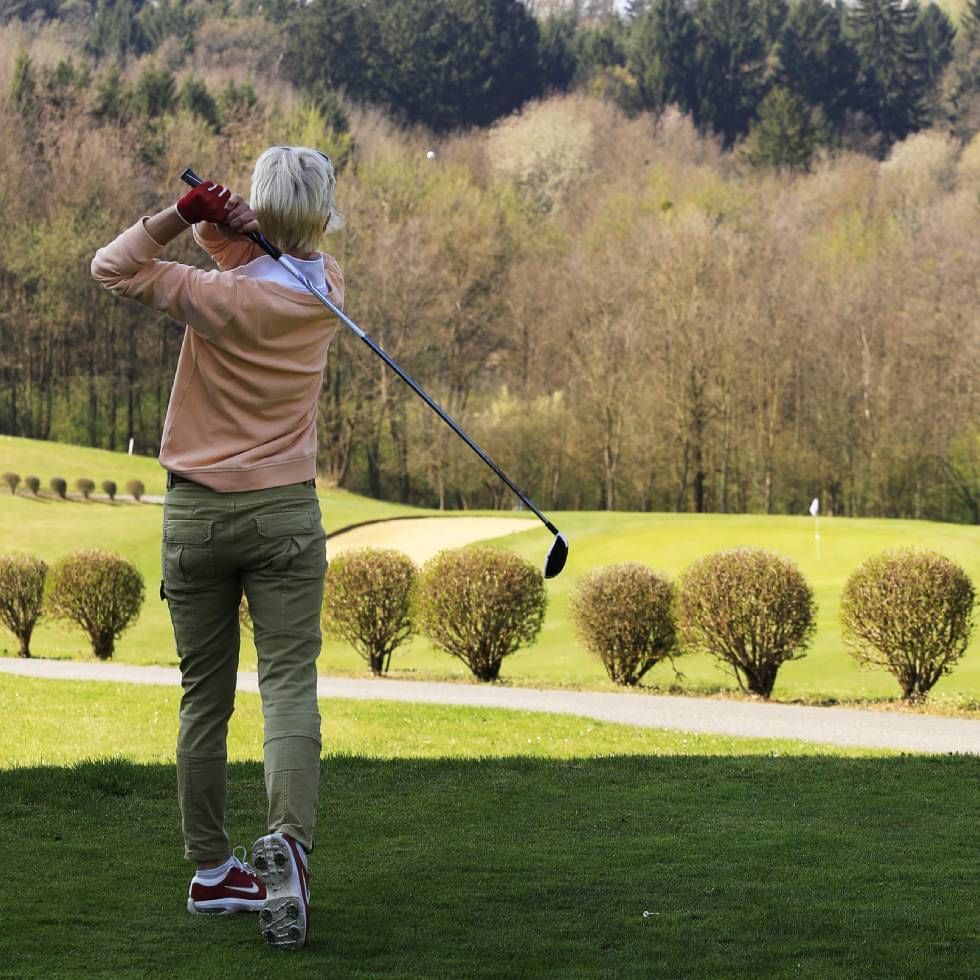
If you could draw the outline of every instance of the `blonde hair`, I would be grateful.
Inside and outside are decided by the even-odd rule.
[[[342,217],[334,205],[335,173],[331,161],[321,152],[311,148],[276,146],[263,151],[256,162],[251,182],[250,204],[257,214],[262,234],[285,252],[315,251],[323,235],[325,221],[329,231],[337,230],[342,224]]]

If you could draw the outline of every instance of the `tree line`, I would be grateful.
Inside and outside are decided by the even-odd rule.
[[[629,115],[675,106],[692,118],[700,133],[720,136],[726,149],[748,138],[756,164],[807,168],[820,148],[850,148],[882,156],[893,143],[930,125],[949,126],[961,136],[975,132],[980,101],[980,0],[968,0],[958,28],[940,5],[912,0],[856,0],[851,4],[807,0],[633,0],[621,15],[611,3],[475,0],[169,0],[50,0],[40,3],[0,0],[0,20],[32,19],[73,25],[82,50],[104,63],[120,63],[162,51],[172,64],[191,56],[223,32],[239,41],[245,32],[275,52],[274,70],[336,111],[336,92],[356,103],[378,107],[401,122],[444,133],[489,124],[531,100],[560,92],[583,91],[610,99]],[[205,92],[182,93],[214,118]]]
[[[181,337],[181,326],[111,297],[94,284],[87,269],[94,251],[138,217],[170,202],[180,193],[177,175],[188,165],[246,189],[254,157],[270,143],[302,143],[322,147],[340,163],[339,203],[348,226],[325,243],[348,274],[348,309],[542,505],[551,508],[801,513],[820,495],[826,513],[980,521],[976,244],[980,146],[937,130],[910,134],[881,161],[847,150],[815,159],[810,173],[757,167],[750,146],[727,150],[677,109],[629,116],[607,99],[579,93],[551,97],[493,125],[438,138],[347,102],[339,119],[318,96],[276,80],[250,92],[246,112],[221,93],[242,92],[243,77],[222,66],[220,46],[197,53],[208,61],[207,92],[216,93],[217,118],[211,121],[180,93],[205,83],[203,60],[195,70],[172,71],[155,54],[119,67],[119,112],[106,112],[102,63],[71,59],[43,32],[44,44],[24,47],[24,35],[0,42],[0,65],[7,66],[0,116],[0,197],[10,232],[0,246],[0,432],[156,454]],[[510,507],[511,496],[444,426],[361,345],[342,335],[331,351],[320,400],[320,460],[323,476],[353,491],[439,507]],[[136,93],[150,87],[146,73],[172,72],[177,96],[157,101]],[[207,262],[186,235],[167,255],[188,262]]]

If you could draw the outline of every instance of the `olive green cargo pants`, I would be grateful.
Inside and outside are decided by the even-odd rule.
[[[225,827],[228,722],[234,707],[240,636],[239,605],[244,590],[254,626],[259,685],[264,721],[264,756],[269,832],[287,832],[309,850],[313,845],[320,763],[320,721],[316,692],[316,661],[321,647],[320,616],[326,560],[325,538],[317,495],[312,482],[255,491],[219,493],[194,483],[175,483],[165,496],[162,544],[162,596],[167,599],[179,656],[183,691],[177,745],[178,790],[186,857],[195,861],[223,860],[232,852]]]

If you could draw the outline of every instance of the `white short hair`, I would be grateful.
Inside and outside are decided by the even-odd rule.
[[[342,219],[334,204],[335,174],[332,162],[320,151],[306,147],[276,146],[263,151],[256,162],[251,181],[250,205],[256,211],[262,234],[285,252],[316,250],[324,232],[324,223],[331,232],[342,226]]]

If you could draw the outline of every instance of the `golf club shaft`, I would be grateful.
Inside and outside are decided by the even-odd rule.
[[[480,446],[475,443],[467,434],[416,381],[363,330],[298,269],[280,249],[257,232],[247,234],[250,238],[281,265],[310,292],[351,331],[365,343],[468,445],[542,522],[553,535],[560,535],[558,529],[510,479]],[[193,187],[203,181],[188,167],[181,176],[181,180]]]

